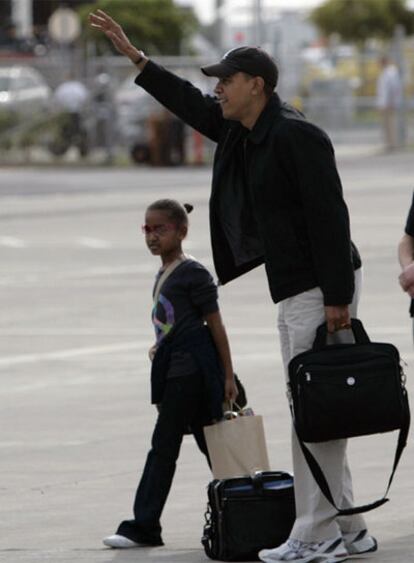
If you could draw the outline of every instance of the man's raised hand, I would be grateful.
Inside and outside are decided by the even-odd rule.
[[[98,9],[95,13],[90,13],[88,18],[91,27],[101,30],[111,41],[116,49],[122,54],[128,57],[133,63],[140,59],[141,52],[133,46],[120,25],[102,10]]]

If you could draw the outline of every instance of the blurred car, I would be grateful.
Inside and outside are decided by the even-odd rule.
[[[46,110],[51,94],[51,90],[40,73],[31,67],[21,66],[14,66],[12,67],[0,67],[0,111],[6,110],[21,114],[32,115],[38,111]]]
[[[132,159],[136,162],[145,162],[149,161],[149,136],[148,119],[150,115],[161,111],[161,105],[155,100],[144,90],[136,85],[134,81],[135,76],[130,75],[124,80],[115,94],[115,102],[117,110],[117,123],[119,136],[122,143],[128,147]]]
[[[151,158],[151,137],[157,122],[168,118],[173,126],[172,136],[177,138],[188,133],[188,128],[183,133],[177,134],[180,128],[178,119],[171,120],[163,106],[155,100],[143,89],[137,86],[134,81],[136,73],[127,77],[121,84],[115,94],[114,99],[117,110],[117,120],[118,132],[121,143],[128,147],[132,159],[136,162],[149,162]],[[199,69],[186,69],[173,69],[178,75],[188,80],[205,92],[212,86],[201,73]],[[182,164],[185,156],[182,148],[175,152],[174,159],[177,164]]]

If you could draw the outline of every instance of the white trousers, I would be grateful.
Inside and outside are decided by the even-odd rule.
[[[336,510],[327,500],[312,476],[297,439],[296,433],[292,428],[292,448],[295,489],[296,519],[290,537],[305,542],[322,541],[336,537],[342,533],[367,529],[362,515],[336,517]],[[278,325],[280,336],[282,357],[287,378],[287,365],[294,356],[311,348],[315,337],[317,327],[325,321],[323,298],[320,288],[315,288],[282,301],[279,305]],[[322,443],[306,444],[322,468],[338,507],[353,507],[352,482],[346,454],[347,440],[337,440]],[[360,293],[362,272],[358,269],[355,273],[355,292],[353,302],[350,306],[351,317],[355,317]],[[352,331],[343,329],[330,337],[330,343],[352,341]]]

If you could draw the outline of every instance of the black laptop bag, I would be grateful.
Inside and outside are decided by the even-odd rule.
[[[371,342],[361,322],[357,319],[352,319],[352,329],[355,339],[355,343],[328,345],[326,322],[318,327],[316,336],[312,349],[295,356],[289,363],[289,375],[295,425],[298,436],[305,442],[319,442],[392,431],[406,427],[409,423],[409,407],[404,373],[401,366],[399,353],[396,347],[389,343]]]
[[[229,561],[249,561],[258,560],[258,552],[264,548],[273,548],[286,541],[293,526],[295,514],[293,479],[291,473],[270,471],[257,473],[253,478],[244,477],[210,481],[208,488],[208,504],[205,516],[206,520],[202,542],[207,556],[214,560]]]
[[[406,386],[406,377],[402,368],[398,349],[390,343],[371,342],[360,320],[352,318],[351,325],[356,343],[327,345],[327,324],[319,325],[312,349],[297,355],[289,362],[289,373],[292,417],[300,446],[314,478],[329,502],[338,510],[338,514],[343,516],[366,512],[375,509],[388,501],[387,495],[400,459],[407,442],[410,424],[410,411]],[[399,430],[393,465],[385,493],[381,499],[365,505],[346,508],[336,506],[329,485],[321,468],[305,442],[314,443],[393,431]]]

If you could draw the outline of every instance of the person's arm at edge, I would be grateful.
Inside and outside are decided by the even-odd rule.
[[[205,320],[208,326],[215,344],[225,372],[225,397],[226,401],[235,401],[237,397],[237,388],[235,382],[231,356],[230,347],[226,331],[219,311],[218,311],[205,315]]]

